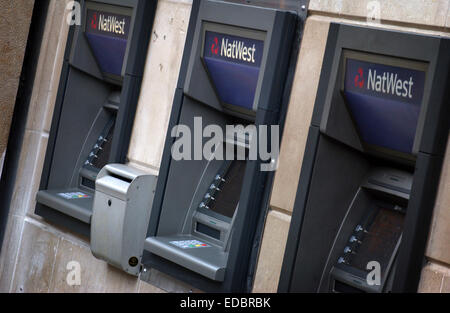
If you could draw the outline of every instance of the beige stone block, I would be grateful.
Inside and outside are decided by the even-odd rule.
[[[448,16],[449,0],[395,0],[397,1],[385,0],[376,1],[370,0],[311,0],[309,6],[310,13],[314,14],[333,15],[337,15],[341,17],[361,18],[366,19],[368,15],[372,15],[375,12],[374,7],[379,4],[379,17],[382,22],[386,21],[405,24],[413,24],[442,27],[448,23]]]
[[[308,18],[305,26],[305,30],[294,80],[291,95],[280,152],[279,166],[276,172],[270,205],[287,211],[292,211],[294,204],[307,137],[311,120],[322,64],[329,27],[329,22],[319,17],[312,17]]]
[[[27,206],[24,208],[28,208],[28,214],[33,216],[36,203],[36,195],[39,190],[41,179],[46,153],[48,142],[48,133],[40,133],[39,143],[37,147],[37,150],[33,151],[35,159],[34,162],[33,176],[28,177],[28,182],[29,196]]]
[[[162,290],[166,292],[175,293],[200,293],[203,292],[193,287],[166,274],[161,272],[154,269],[149,269],[150,273],[141,273],[141,275],[146,275],[148,283],[157,288]]]
[[[446,24],[446,28],[450,28],[450,6],[449,9],[447,12]]]
[[[144,75],[128,156],[130,160],[136,163],[141,163],[154,168],[159,168],[175,90],[178,78],[190,14],[191,6],[188,1],[159,1],[156,14]]]
[[[139,288],[139,293],[165,293],[165,291],[152,285],[147,283],[143,281],[140,281]]]
[[[367,0],[343,0],[341,8],[340,15],[347,16],[358,17],[363,18],[367,18],[368,14],[373,12],[372,10],[372,6],[368,8],[369,3],[375,1]],[[381,10],[381,5],[380,8]]]
[[[23,232],[16,264],[14,272],[14,277],[11,292],[16,292],[37,293],[48,292],[51,279],[56,252],[58,251],[59,238],[53,234],[28,221],[25,221]]]
[[[418,24],[441,27],[445,27],[449,5],[449,0],[402,0],[400,1],[381,1],[381,19],[395,22],[399,22],[411,24]]]
[[[138,291],[139,278],[128,274],[114,267],[104,263],[106,270],[105,277],[106,275],[106,281],[104,286],[105,288],[104,292],[109,293],[137,293]]]
[[[282,266],[284,254],[291,218],[289,215],[275,211],[270,211],[267,218],[257,266],[253,288],[253,292],[258,293],[276,293]]]
[[[308,10],[313,11],[315,11],[327,13],[338,14],[341,12],[343,4],[347,1],[343,0],[310,0],[309,6]]]
[[[446,276],[444,276],[444,277],[441,288],[441,293],[450,293],[450,273]]]
[[[50,3],[40,53],[36,74],[32,97],[30,103],[27,125],[28,129],[39,131],[43,130],[49,132],[50,130],[53,111],[58,89],[63,60],[68,33],[69,25],[66,20],[66,4],[71,0],[52,0]]]
[[[11,201],[10,211],[10,215],[14,214],[24,216],[28,212],[34,212],[35,197],[39,187],[48,139],[47,134],[43,134],[35,131],[26,130],[22,144],[22,151],[20,156],[15,185]]]
[[[444,159],[436,201],[433,216],[426,253],[426,255],[430,258],[450,265],[450,137],[447,146],[446,155]]]
[[[0,262],[0,293],[6,293],[10,291],[12,278],[14,273],[16,258],[18,251],[22,232],[24,223],[24,218],[19,216],[9,216],[3,242],[1,249]]]
[[[135,277],[127,274],[109,265],[105,262],[94,257],[91,252],[88,246],[73,242],[66,239],[62,238],[57,252],[52,279],[50,286],[50,292],[89,293],[102,293],[106,292],[119,293],[132,293],[137,292],[139,280]],[[67,279],[69,274],[69,281],[73,274],[72,272],[75,268],[71,262],[78,262],[80,271],[80,284],[71,286]]]
[[[390,22],[436,26],[444,26],[446,18],[446,14],[448,9],[448,0],[407,0],[393,1],[353,0],[343,0],[341,10],[339,13],[341,17],[362,18],[364,22],[369,17],[374,17],[375,14],[383,22],[388,21]]]
[[[422,270],[421,277],[418,289],[418,292],[423,293],[438,293],[442,291],[443,287],[444,279],[446,275],[450,275],[450,268],[445,267],[434,263],[428,263]]]

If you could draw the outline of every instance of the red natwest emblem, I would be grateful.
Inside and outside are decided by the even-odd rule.
[[[219,50],[218,42],[218,38],[216,36],[214,39],[214,43],[212,44],[211,49],[212,53],[217,55]]]
[[[355,87],[363,88],[364,84],[363,68],[362,70],[361,66],[358,70],[358,74],[356,75],[354,80],[355,84]]]
[[[91,21],[91,28],[96,29],[98,24],[97,19],[97,13],[94,13]]]

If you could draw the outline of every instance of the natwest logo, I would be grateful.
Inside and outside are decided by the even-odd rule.
[[[370,90],[385,94],[389,94],[400,97],[413,99],[412,88],[414,84],[412,75],[407,79],[400,79],[398,74],[386,71],[382,72],[369,68],[368,70],[367,89]]]
[[[224,37],[222,39],[220,51],[220,56],[225,57],[230,59],[244,61],[250,63],[256,63],[255,59],[256,45],[247,46],[244,41],[236,40],[231,40]],[[215,55],[217,53],[214,51]]]
[[[120,19],[112,15],[107,16],[103,14],[100,14],[98,23],[97,22],[97,15],[98,14],[94,13],[93,18],[91,25],[96,25],[98,24],[98,30],[104,32],[112,33],[120,35],[125,35],[126,18]],[[94,21],[95,18],[95,23]]]
[[[358,73],[355,77],[354,81],[355,85],[355,87],[363,88],[364,86],[364,78],[362,66],[358,68]]]
[[[211,47],[211,50],[213,54],[217,55],[219,50],[218,39],[216,36],[214,39],[214,41]]]
[[[91,27],[92,29],[96,29],[98,25],[98,17],[97,13],[94,13],[92,17],[91,23]]]
[[[369,62],[351,58],[347,58],[345,67],[346,67],[344,87],[344,92],[355,93],[364,96],[369,96],[379,98],[383,98],[387,100],[401,102],[406,102],[411,104],[420,105],[424,95],[425,77],[425,65],[421,63],[406,63],[401,59],[394,59],[400,66],[395,66],[381,63]],[[373,97],[370,101],[375,101]]]

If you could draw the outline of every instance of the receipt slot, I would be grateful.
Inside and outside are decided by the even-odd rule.
[[[313,116],[307,142],[279,285],[280,292],[416,292],[424,257],[425,247],[449,131],[450,119],[449,93],[450,39],[370,28],[331,24]]]
[[[91,227],[91,252],[97,257],[133,275],[139,275],[140,264],[150,211],[156,187],[157,176],[152,175],[132,167],[120,164],[109,164],[104,167],[97,176]]]
[[[263,223],[270,189],[270,172],[262,171],[261,166],[272,161],[259,158],[252,159],[248,153],[258,142],[250,132],[227,133],[227,126],[258,127],[262,125],[279,125],[282,113],[287,101],[282,101],[296,28],[301,23],[296,14],[285,10],[272,9],[215,1],[194,1],[184,58],[174,102],[146,241],[144,247],[143,266],[166,273],[195,287],[210,292],[241,291],[247,290],[248,277],[252,275],[251,260],[257,254],[258,242],[257,228]],[[201,132],[209,128],[223,135],[213,147],[210,157],[189,155],[184,158],[178,158],[173,154],[173,150],[195,151],[196,142],[205,145],[211,138],[202,137]],[[194,137],[183,149],[178,149],[180,137],[171,137],[174,129],[190,129]],[[141,279],[148,280],[151,271],[145,271]],[[200,128],[200,138],[194,135]],[[225,157],[224,152],[234,151]]]
[[[72,26],[70,30],[51,127],[39,192],[36,197],[37,202],[35,213],[54,223],[85,236],[89,236],[96,176],[107,163],[124,163],[127,151],[138,98],[152,25],[156,1],[134,0],[87,0],[80,1],[82,17],[81,24]]]

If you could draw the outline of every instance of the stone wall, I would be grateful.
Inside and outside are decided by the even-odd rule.
[[[191,292],[192,288],[161,273],[152,272],[150,277],[161,289],[145,283],[110,266],[92,256],[88,241],[56,225],[52,225],[34,214],[35,198],[42,171],[62,64],[68,30],[65,8],[68,0],[51,0],[44,35],[21,154],[19,168],[0,260],[0,292],[163,292],[163,290],[177,292]],[[143,83],[128,157],[133,165],[154,171],[158,169],[179,70],[191,8],[191,0],[159,0],[145,70]],[[72,261],[80,262],[81,268],[81,286],[69,286],[66,281],[69,271],[66,266]]]
[[[115,269],[92,256],[87,240],[49,223],[34,214],[35,196],[41,175],[68,29],[63,13],[67,0],[51,0],[50,6],[26,130],[15,189],[7,228],[0,258],[0,292],[183,292],[196,291],[191,287],[157,271],[149,273],[151,284],[144,283]],[[366,25],[367,0],[311,0],[309,12],[295,77],[281,150],[280,167],[276,174],[271,201],[271,209],[267,217],[254,285],[254,292],[276,292],[308,130],[317,89],[325,46],[330,22],[341,22]],[[154,171],[159,169],[163,146],[186,35],[191,7],[191,0],[159,0],[158,6],[146,64],[143,84],[134,125],[128,157],[133,165]],[[430,263],[424,268],[420,287],[421,291],[448,291],[450,283],[450,149],[448,149],[426,255]],[[378,27],[443,36],[448,36],[450,22],[448,1],[418,0],[387,1],[381,1],[381,23]],[[72,260],[81,264],[81,286],[70,286],[66,283],[67,265]]]
[[[10,125],[13,113],[22,67],[34,3],[34,0],[24,0],[10,1],[0,1],[0,28],[2,31],[0,34],[0,85],[2,89],[0,93],[0,177],[2,171],[3,163],[9,135]]]

